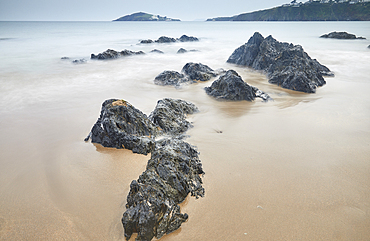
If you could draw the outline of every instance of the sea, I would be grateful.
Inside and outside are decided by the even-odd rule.
[[[0,240],[124,240],[124,231],[121,222],[131,181],[136,180],[145,169],[150,156],[134,154],[131,150],[106,148],[84,140],[99,116],[102,103],[109,98],[125,99],[148,116],[154,109],[158,100],[169,97],[193,102],[201,111],[188,117],[194,126],[187,133],[186,141],[197,147],[204,171],[203,182],[205,197],[197,199],[189,196],[181,205],[181,212],[189,214],[189,219],[176,232],[163,236],[163,240],[370,240],[370,67],[370,22],[108,22],[0,22]],[[301,45],[310,57],[317,60],[334,72],[335,77],[324,77],[327,83],[313,94],[291,91],[269,83],[264,73],[225,62],[235,49],[247,42],[254,32],[259,32],[265,37],[271,35],[279,41]],[[215,69],[233,69],[249,84],[257,87],[271,96],[274,101],[219,101],[207,95],[203,89],[215,80],[178,87],[154,85],[153,79],[166,69],[181,72],[182,67],[188,62],[201,63]],[[147,54],[103,61],[89,59],[91,55],[100,53],[108,49],[142,51]],[[200,42],[189,42],[138,44],[141,39],[157,40],[161,35],[176,38],[184,35],[199,37]],[[364,40],[323,39],[319,36],[333,31],[343,31],[368,38]],[[198,51],[176,54],[180,48]],[[164,54],[150,53],[154,49],[162,50]],[[76,65],[72,60],[87,60]]]

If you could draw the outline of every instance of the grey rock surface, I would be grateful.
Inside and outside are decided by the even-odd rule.
[[[135,55],[140,55],[145,53],[141,51],[136,52],[128,50],[124,50],[119,52],[111,49],[108,49],[102,53],[96,54],[98,55],[92,54],[91,55],[91,59],[103,60],[120,58],[121,57]]]
[[[327,38],[342,39],[367,39],[363,37],[357,37],[356,35],[347,33],[348,32],[338,32],[334,31],[336,32],[332,32],[328,34],[325,34],[319,37],[323,38]]]
[[[256,32],[249,40],[247,43],[236,49],[226,62],[251,67],[257,70],[261,70],[266,73],[270,83],[276,84],[284,88],[309,93],[315,93],[317,87],[324,85],[326,83],[323,76],[334,76],[326,66],[320,64],[317,60],[311,58],[303,49],[300,45],[296,45],[280,42],[276,40],[271,36],[264,38],[260,33]]]
[[[176,87],[180,87],[181,85],[186,83],[190,83],[195,82],[191,80],[186,76],[185,75],[175,71],[164,71],[158,75],[154,80],[154,83],[157,85],[163,85],[161,86],[167,85],[171,85]]]

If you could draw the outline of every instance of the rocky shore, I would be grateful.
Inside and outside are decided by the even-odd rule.
[[[187,214],[181,214],[179,204],[185,200],[189,193],[196,198],[203,197],[205,192],[201,177],[204,173],[197,149],[185,141],[183,134],[193,125],[186,120],[186,116],[200,111],[195,105],[183,100],[166,98],[159,101],[153,112],[148,117],[125,100],[110,99],[103,102],[100,116],[85,141],[91,140],[106,147],[121,148],[129,149],[136,153],[145,154],[151,153],[151,158],[148,162],[146,169],[137,180],[133,180],[130,185],[130,191],[127,197],[126,210],[123,215],[122,222],[125,231],[124,235],[128,241],[134,232],[139,234],[136,240],[150,240],[154,237],[159,238],[178,229],[188,218]]]
[[[295,45],[278,41],[271,36],[264,38],[260,33],[256,32],[249,40],[247,43],[241,46],[234,51],[227,61],[229,63],[251,67],[256,70],[260,70],[267,75],[270,83],[275,84],[284,88],[309,93],[315,93],[317,87],[322,86],[326,83],[323,76],[334,76],[326,66],[322,65],[315,59],[311,59],[310,57],[303,49],[300,45]]]

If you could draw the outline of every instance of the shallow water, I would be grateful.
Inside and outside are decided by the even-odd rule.
[[[369,40],[345,40],[319,39],[320,35],[333,31],[343,31],[370,38],[370,22],[340,22],[336,23],[312,22],[262,23],[257,22],[223,23],[201,22],[155,23],[83,22],[0,22],[0,240],[123,240],[123,230],[120,219],[124,211],[130,182],[142,173],[150,156],[137,155],[127,150],[117,150],[83,142],[99,115],[102,101],[109,98],[125,99],[149,116],[158,100],[166,97],[179,98],[193,102],[201,111],[189,117],[195,127],[188,131],[188,142],[198,147],[205,174],[203,178],[206,196],[197,200],[189,198],[181,205],[182,211],[189,213],[189,220],[174,233],[164,236],[163,240],[370,240],[370,113],[370,59]],[[269,84],[265,76],[253,70],[225,63],[233,50],[247,41],[256,30],[266,37],[270,34],[278,40],[302,45],[308,54],[335,72],[335,78],[326,78],[327,84],[317,90],[316,94],[297,93]],[[212,81],[185,86],[180,89],[153,85],[154,77],[164,70],[180,70],[188,62],[200,62],[214,68],[234,69],[249,83],[268,93],[274,102],[219,102],[206,95],[203,88],[210,85]],[[150,54],[107,61],[93,61],[88,58],[91,53],[99,53],[109,48],[119,50],[127,49],[148,52],[156,47],[166,54]],[[188,43],[137,45],[139,39],[156,39],[161,36],[179,37],[184,34],[200,37],[200,42]],[[181,47],[200,51],[179,55],[175,53]],[[88,59],[86,64],[71,64],[72,59]],[[71,60],[60,60],[67,55]]]

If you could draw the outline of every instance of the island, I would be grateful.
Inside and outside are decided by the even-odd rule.
[[[142,12],[139,12],[128,15],[126,15],[117,19],[113,20],[114,21],[182,21],[179,19],[175,19],[159,16],[161,15],[155,15]]]
[[[269,9],[252,12],[248,13],[244,13],[230,17],[220,17],[207,19],[207,21],[370,21],[370,4],[369,0],[310,0],[304,3],[295,0],[290,3]]]

